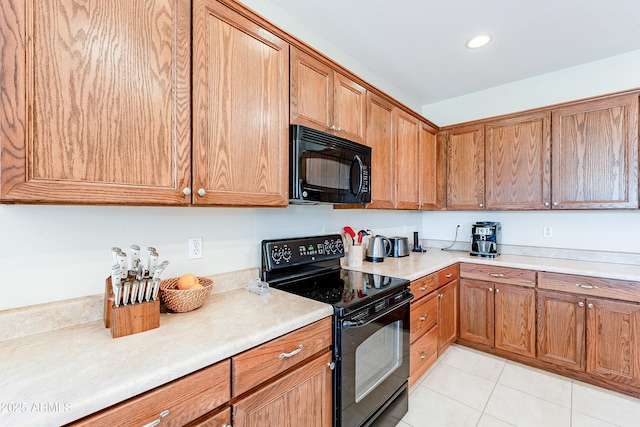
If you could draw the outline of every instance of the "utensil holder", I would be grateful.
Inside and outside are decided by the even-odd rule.
[[[354,268],[362,267],[363,261],[363,246],[359,245],[352,245],[349,249],[347,260],[347,265]]]
[[[138,333],[157,328],[159,327],[160,309],[160,303],[159,298],[153,301],[131,304],[124,306],[115,307],[111,281],[111,277],[108,277],[105,284],[104,313],[103,317],[106,328],[110,328],[112,337],[115,338]]]

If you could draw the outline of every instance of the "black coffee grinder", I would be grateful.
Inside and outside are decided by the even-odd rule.
[[[490,258],[494,258],[499,255],[498,249],[499,241],[499,236],[501,233],[501,226],[499,222],[478,222],[472,225],[472,243],[470,255],[474,256]]]

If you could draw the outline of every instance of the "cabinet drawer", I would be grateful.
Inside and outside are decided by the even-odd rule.
[[[512,284],[520,286],[535,287],[536,283],[536,271],[504,267],[476,264],[462,263],[460,267],[460,277],[493,282],[497,283]]]
[[[415,300],[419,299],[424,296],[431,292],[437,288],[437,275],[438,274],[434,273],[413,281],[412,281],[410,285],[410,289],[414,296],[415,296]]]
[[[436,360],[438,355],[438,326],[434,326],[434,327],[410,345],[410,371],[409,386],[413,385],[428,369]]]
[[[189,424],[184,427],[222,427],[231,425],[231,410],[230,406],[211,414],[209,414]],[[159,424],[160,427],[163,425]]]
[[[330,346],[332,339],[332,325],[331,316],[319,321],[232,357],[232,396],[237,396],[279,374]]]
[[[438,279],[438,287],[442,286],[458,278],[459,274],[458,273],[458,264],[453,265],[438,271],[437,273]]]
[[[581,294],[586,295],[637,302],[640,302],[640,282],[628,281],[612,279],[598,278],[585,276],[544,272],[538,273],[538,287],[544,289]]]
[[[435,292],[430,295],[416,302],[411,302],[410,317],[410,339],[412,343],[414,341],[434,326],[437,322],[437,295]]]
[[[115,427],[119,426],[126,427],[134,425],[145,425],[158,419],[160,413],[166,410],[170,411],[161,421],[161,426],[183,426],[222,405],[230,400],[230,363],[228,359],[223,361],[116,405],[98,413],[71,424],[72,427],[84,426],[99,427],[106,426]]]

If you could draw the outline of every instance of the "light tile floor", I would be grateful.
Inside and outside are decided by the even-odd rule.
[[[500,427],[504,426],[527,427],[640,427],[640,400],[513,362],[465,347],[453,344],[436,362],[430,369],[410,390],[409,411],[396,427]]]

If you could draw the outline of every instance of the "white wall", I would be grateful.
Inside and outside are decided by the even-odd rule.
[[[438,126],[443,126],[546,106],[568,101],[640,87],[640,50],[526,79],[440,102],[422,106],[422,114]]]
[[[636,210],[625,211],[618,210],[614,211],[556,211],[488,212],[424,212],[421,238],[453,241],[457,224],[461,225],[458,241],[470,242],[471,224],[479,221],[496,221],[501,223],[502,227],[501,241],[503,244],[554,248],[596,250],[640,254],[640,212]],[[543,226],[552,226],[552,237],[543,237]]]
[[[100,293],[104,291],[104,281],[111,271],[111,246],[118,246],[125,250],[133,243],[145,248],[152,245],[160,252],[160,259],[172,262],[163,277],[172,277],[189,272],[208,275],[260,266],[260,242],[264,239],[340,232],[346,224],[358,229],[368,227],[378,234],[409,236],[421,227],[422,216],[416,212],[336,210],[329,206],[291,206],[285,209],[218,208],[110,207],[0,205],[0,310]],[[204,258],[197,260],[188,260],[188,237],[202,237]]]

